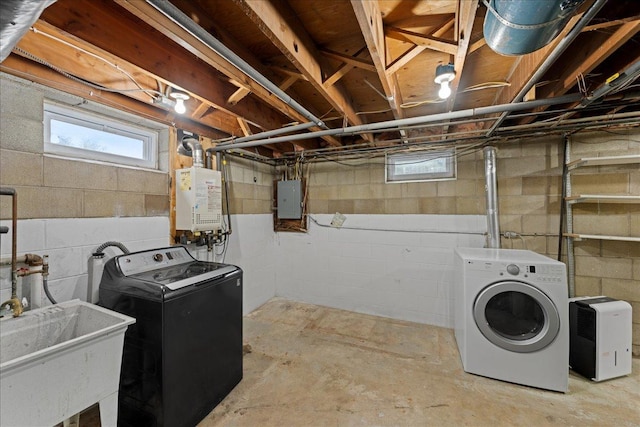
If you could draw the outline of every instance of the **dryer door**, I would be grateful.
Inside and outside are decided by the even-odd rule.
[[[527,283],[516,281],[504,281],[492,284],[483,289],[478,295],[474,303],[473,311],[475,322],[483,335],[491,342],[500,347],[510,351],[524,353],[534,352],[542,349],[551,344],[557,335],[560,327],[560,318],[554,303],[539,289]]]

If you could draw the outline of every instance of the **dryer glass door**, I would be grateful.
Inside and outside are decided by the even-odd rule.
[[[534,352],[546,347],[554,340],[558,333],[560,325],[559,315],[552,301],[541,291],[535,287],[523,282],[512,281],[494,283],[483,289],[477,297],[474,306],[474,316],[476,324],[482,333],[488,340],[502,348],[516,352]]]

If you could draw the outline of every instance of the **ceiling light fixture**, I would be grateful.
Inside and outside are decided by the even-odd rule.
[[[186,107],[184,103],[184,101],[189,99],[191,97],[185,93],[179,92],[172,92],[170,95],[171,98],[175,99],[176,103],[174,107],[175,112],[179,114],[182,114],[186,112]]]
[[[449,87],[449,83],[454,80],[456,74],[453,64],[450,63],[445,65],[443,64],[438,65],[436,69],[436,76],[434,82],[441,85],[441,87],[438,94],[441,99],[447,99],[451,94],[451,88]]]

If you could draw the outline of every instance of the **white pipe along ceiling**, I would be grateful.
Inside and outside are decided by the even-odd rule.
[[[3,41],[1,71],[46,84],[51,84],[89,98],[208,137],[218,145],[210,151],[253,149],[249,154],[275,161],[303,152],[329,151],[342,154],[363,146],[383,150],[447,141],[452,145],[483,142],[491,145],[543,122],[552,133],[580,130],[589,117],[597,118],[590,126],[638,126],[640,119],[631,114],[639,109],[640,97],[632,89],[638,78],[640,2],[628,0],[552,0],[541,2],[526,0],[419,0],[412,2],[358,1],[327,1],[309,9],[307,0],[211,0],[203,3],[186,0],[116,0],[107,3],[88,0],[7,0],[0,3]],[[450,98],[440,100],[433,76],[442,67],[451,67]],[[185,93],[185,113],[179,114],[158,100],[173,92]],[[46,74],[53,70],[69,80],[58,84]]]

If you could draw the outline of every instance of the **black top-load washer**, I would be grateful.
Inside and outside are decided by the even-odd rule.
[[[121,255],[110,259],[105,264],[100,287],[100,305],[136,318],[136,323],[128,328],[125,339],[119,391],[119,426],[164,426],[168,427],[195,426],[242,380],[242,270],[236,266],[195,260],[185,247],[176,246]]]

